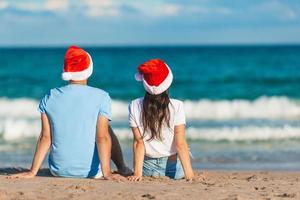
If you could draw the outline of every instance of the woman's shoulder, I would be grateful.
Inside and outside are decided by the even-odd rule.
[[[140,98],[137,98],[131,101],[129,105],[130,108],[140,108],[142,105],[143,101],[143,97],[138,97]]]
[[[183,102],[177,99],[170,99],[170,107],[168,107],[176,113],[181,112],[183,110],[184,110]]]
[[[183,102],[180,100],[171,98],[170,101],[172,105],[176,107],[179,106],[183,105]]]
[[[137,98],[131,101],[130,104],[141,104],[143,101],[143,97],[138,97],[140,98]]]

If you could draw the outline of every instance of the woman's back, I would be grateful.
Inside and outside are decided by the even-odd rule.
[[[174,126],[179,125],[185,124],[185,115],[183,105],[181,101],[174,99],[170,99],[169,108],[170,113],[169,126],[166,124],[163,125],[161,129],[161,140],[155,138],[151,140],[151,134],[147,129],[145,132],[142,121],[143,103],[144,98],[143,97],[136,99],[131,102],[129,108],[129,122],[131,127],[137,127],[142,135],[145,146],[146,156],[154,158],[164,157],[176,154],[177,152],[174,142]]]

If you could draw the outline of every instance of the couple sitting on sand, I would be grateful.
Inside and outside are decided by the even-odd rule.
[[[109,124],[111,117],[111,99],[105,91],[87,85],[87,80],[93,72],[93,64],[91,56],[84,50],[75,46],[70,46],[66,53],[64,63],[64,71],[62,75],[63,80],[69,81],[68,85],[58,88],[52,89],[41,101],[38,109],[41,114],[41,121],[42,127],[30,171],[13,175],[14,178],[31,178],[35,177],[49,149],[49,166],[51,175],[61,177],[92,178],[101,178],[112,180],[121,180],[126,178],[131,181],[141,181],[143,176],[165,176],[175,179],[181,179],[192,180],[194,176],[190,161],[189,150],[185,136],[185,116],[182,102],[174,99],[169,98],[168,91],[173,79],[172,72],[166,63],[159,59],[152,59],[140,65],[135,79],[143,82],[146,92],[143,98],[139,98],[131,102],[129,106],[129,122],[134,138],[134,173],[125,165],[120,145],[117,138]],[[110,160],[114,162],[118,169],[117,173],[111,173]]]

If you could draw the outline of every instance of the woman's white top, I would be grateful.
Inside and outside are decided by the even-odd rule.
[[[162,127],[161,135],[163,140],[154,139],[149,141],[147,140],[151,137],[151,133],[147,132],[146,130],[145,134],[142,123],[142,118],[143,98],[139,98],[132,101],[129,106],[129,123],[130,127],[138,127],[142,137],[144,133],[144,135],[143,139],[145,147],[145,155],[149,157],[156,158],[165,157],[176,154],[177,152],[174,141],[174,130],[175,126],[180,125],[185,125],[186,123],[184,110],[182,101],[174,99],[170,99],[169,109],[170,111],[170,124],[169,122],[170,128],[166,125]]]

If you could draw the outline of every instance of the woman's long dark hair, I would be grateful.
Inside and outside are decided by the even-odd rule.
[[[144,135],[146,131],[150,132],[152,136],[148,139],[149,141],[155,139],[162,140],[161,133],[161,132],[163,125],[168,125],[166,126],[170,127],[170,114],[169,107],[170,99],[167,91],[164,92],[158,95],[153,95],[146,92],[144,98],[143,103],[142,118],[142,122],[144,130]]]

